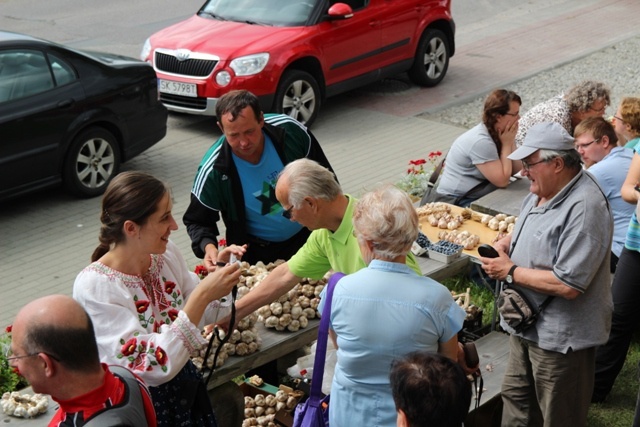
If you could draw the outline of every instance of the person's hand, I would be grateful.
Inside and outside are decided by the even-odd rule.
[[[216,270],[216,265],[218,258],[218,249],[213,243],[208,243],[205,248],[204,265],[210,273]]]
[[[243,257],[246,252],[247,248],[247,244],[241,246],[235,245],[230,245],[222,249],[218,254],[217,262],[224,263],[228,263],[232,254],[239,260]]]
[[[207,303],[221,298],[229,294],[234,286],[238,283],[241,272],[240,266],[235,263],[222,267],[218,267],[211,273],[210,273],[200,282],[199,287],[204,287],[203,290],[206,293]]]
[[[458,364],[463,368],[464,372],[468,375],[473,374],[478,371],[479,371],[479,362],[476,366],[472,367],[467,366],[463,343],[458,342],[457,360]]]
[[[482,267],[489,277],[493,279],[502,280],[506,277],[513,263],[507,254],[503,249],[499,247],[494,245],[494,246],[498,252],[499,256],[495,258],[491,258],[481,257],[479,258],[482,263]]]
[[[493,243],[493,247],[497,250],[503,252],[508,253],[510,244],[510,238],[508,238],[504,237]]]
[[[518,120],[514,120],[506,125],[504,129],[499,130],[499,137],[502,144],[502,150],[508,154],[510,154],[514,149],[515,138],[517,133],[519,124]]]

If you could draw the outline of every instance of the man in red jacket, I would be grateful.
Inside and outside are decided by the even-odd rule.
[[[36,393],[49,394],[60,406],[48,426],[68,426],[81,427],[90,421],[95,425],[156,426],[156,417],[150,395],[144,384],[128,370],[117,366],[111,371],[108,366],[100,363],[92,321],[82,307],[70,297],[61,295],[52,295],[35,300],[23,307],[17,315],[12,328],[12,341],[8,359],[12,367],[25,377]]]

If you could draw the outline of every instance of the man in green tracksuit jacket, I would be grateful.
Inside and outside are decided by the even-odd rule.
[[[243,259],[253,265],[258,261],[269,262],[279,259],[289,259],[305,242],[310,232],[299,224],[290,221],[282,216],[282,207],[275,197],[275,183],[278,175],[285,165],[299,158],[309,158],[332,170],[327,158],[313,134],[301,124],[288,116],[280,114],[263,114],[256,96],[247,91],[232,91],[220,98],[216,107],[217,122],[223,134],[207,152],[202,160],[195,178],[190,204],[183,218],[196,256],[203,259],[207,268],[212,271],[216,265],[219,230],[217,224],[221,215],[225,225],[227,244],[249,245]]]

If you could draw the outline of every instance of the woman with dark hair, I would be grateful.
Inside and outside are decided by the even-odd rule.
[[[170,191],[164,183],[150,175],[138,172],[124,172],[115,177],[106,190],[102,201],[100,243],[92,255],[92,263],[78,275],[74,284],[73,297],[83,305],[93,321],[102,363],[122,365],[130,369],[147,383],[151,392],[159,426],[216,426],[215,420],[202,378],[190,360],[190,356],[207,343],[201,336],[199,324],[207,312],[207,320],[213,322],[221,304],[218,300],[228,294],[239,279],[240,270],[236,263],[219,268],[200,282],[197,276],[189,270],[177,247],[169,239],[170,233],[178,228],[172,214],[172,203]],[[228,261],[231,253],[240,257],[245,249],[233,246],[220,252],[219,261]]]
[[[482,122],[457,138],[452,145],[446,157],[446,165],[438,183],[436,201],[449,201],[461,206],[467,206],[473,201],[494,190],[498,187],[506,187],[509,183],[510,177],[521,169],[521,163],[507,158],[515,149],[515,137],[517,133],[521,98],[512,91],[499,89],[493,91],[487,98],[484,105]]]

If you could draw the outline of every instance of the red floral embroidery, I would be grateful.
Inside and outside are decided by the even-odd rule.
[[[173,322],[178,317],[179,311],[175,309],[170,309],[167,314],[168,314],[169,319]]]
[[[136,350],[137,344],[137,340],[136,338],[132,338],[129,340],[122,346],[121,351],[124,356],[128,356],[133,354]]]
[[[227,245],[226,239],[219,239],[218,242],[218,248],[223,247]]]
[[[11,333],[12,331],[12,325],[8,325],[5,329],[6,334],[7,333]]]
[[[149,367],[145,367],[146,361],[147,356],[146,353],[141,352],[129,365],[129,367],[133,370],[149,370],[151,369],[150,365]]]
[[[165,292],[168,294],[172,294],[173,291],[176,286],[176,283],[171,281],[166,281],[164,285],[165,289]]]
[[[140,300],[135,302],[136,308],[138,313],[145,313],[147,310],[149,306],[150,302],[147,300]]]
[[[158,347],[155,351],[155,358],[159,365],[164,366],[167,362],[167,357],[166,353],[162,348]]]

